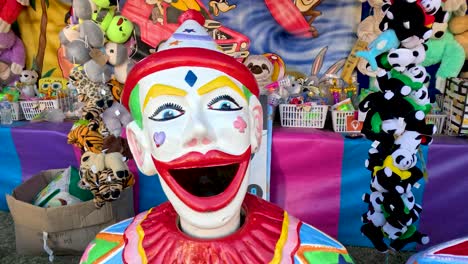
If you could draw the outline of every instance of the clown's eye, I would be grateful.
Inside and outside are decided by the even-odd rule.
[[[182,116],[185,112],[182,108],[182,107],[176,104],[172,103],[166,103],[158,108],[149,118],[150,119],[154,121],[166,121],[177,118],[177,117]]]
[[[208,103],[208,107],[210,110],[223,111],[235,111],[240,110],[242,109],[236,101],[235,99],[228,95],[223,95],[217,97],[210,101],[209,105]]]

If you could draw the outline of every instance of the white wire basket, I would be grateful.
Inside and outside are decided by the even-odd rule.
[[[26,120],[32,120],[36,116],[42,112],[46,110],[53,109],[59,109],[66,113],[70,108],[70,97],[64,97],[57,99],[49,100],[27,101],[21,101],[20,103]]]
[[[24,120],[24,115],[21,107],[19,102],[13,102],[11,103],[12,109],[12,119],[13,121],[17,121]]]
[[[333,129],[335,132],[344,133],[358,133],[361,131],[352,130],[348,130],[347,123],[347,117],[349,116],[353,116],[355,115],[355,111],[341,111],[333,110],[332,113],[332,117]]]
[[[446,117],[448,115],[442,114],[430,114],[426,115],[426,124],[433,124],[436,126],[437,130],[435,134],[442,134],[444,129]]]
[[[324,127],[327,115],[328,107],[327,105],[307,105],[285,104],[281,104],[279,105],[281,124],[284,127],[292,127],[315,128],[320,128],[320,129]]]

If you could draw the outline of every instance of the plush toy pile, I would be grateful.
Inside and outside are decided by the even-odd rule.
[[[431,109],[427,85],[430,78],[421,64],[425,59],[427,47],[425,43],[434,34],[431,26],[447,22],[447,14],[442,8],[440,0],[389,0],[383,2],[382,9],[384,15],[379,25],[381,32],[369,46],[368,50],[360,52],[357,55],[367,60],[369,72],[375,72],[380,91],[370,94],[360,103],[359,108],[366,116],[362,132],[368,139],[373,141],[372,147],[369,151],[369,157],[365,164],[371,174],[370,193],[363,194],[363,199],[368,205],[368,211],[363,214],[362,233],[369,238],[377,250],[385,252],[390,248],[400,250],[409,243],[414,242],[427,245],[430,237],[418,231],[415,224],[423,208],[416,202],[412,191],[413,187],[418,187],[418,181],[424,176],[417,164],[420,145],[430,144],[437,127],[431,124],[426,124],[425,117]],[[385,238],[391,239],[388,246]]]
[[[66,59],[74,65],[69,75],[69,83],[77,93],[77,100],[79,105],[75,107],[75,114],[81,118],[73,127],[68,136],[68,143],[79,147],[84,153],[81,160],[80,170],[82,187],[90,190],[94,195],[94,200],[97,207],[102,207],[106,201],[112,201],[118,198],[122,190],[133,184],[133,177],[129,171],[126,162],[131,156],[126,139],[121,137],[122,129],[133,120],[129,113],[119,102],[123,84],[134,63],[129,57],[129,49],[126,44],[133,33],[133,24],[125,17],[118,15],[118,9],[112,1],[84,0],[73,0],[73,13],[76,18],[69,21],[78,21],[77,25],[72,23],[60,32],[60,42],[65,49]]]

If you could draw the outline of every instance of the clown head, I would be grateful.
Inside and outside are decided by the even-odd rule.
[[[248,186],[250,157],[259,148],[262,126],[262,109],[257,97],[259,92],[255,79],[247,68],[233,58],[222,53],[201,25],[203,19],[199,13],[189,11],[182,16],[185,20],[172,37],[160,46],[160,50],[138,63],[130,73],[122,95],[122,102],[131,112],[135,120],[126,127],[130,148],[141,171],[147,175],[158,174],[163,190],[179,216],[182,229],[188,234],[206,238],[227,235],[239,226],[241,207]]]

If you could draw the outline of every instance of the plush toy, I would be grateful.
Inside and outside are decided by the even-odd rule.
[[[265,88],[266,85],[272,83],[273,65],[265,56],[261,55],[251,55],[243,62],[254,75],[258,85],[261,90],[261,94],[266,94],[269,92]]]
[[[17,37],[13,31],[9,31],[5,33],[0,32],[0,61],[4,63],[7,67],[1,67],[0,76],[0,85],[7,85],[14,82],[16,78],[21,72],[25,64],[25,52],[23,44],[21,40]]]
[[[101,48],[104,46],[105,40],[104,34],[100,27],[97,24],[90,20],[85,20],[79,25],[79,29],[80,37],[83,40],[87,43],[93,48]]]
[[[89,129],[87,125],[78,123],[74,125],[68,135],[68,141],[67,139],[68,144],[72,144],[84,151],[90,151],[96,153],[101,153],[102,149],[103,141],[103,136],[98,132]]]
[[[123,128],[125,127],[133,120],[130,114],[120,103],[116,102],[114,102],[111,107],[107,108],[102,115],[103,120],[107,127],[114,136],[120,136]]]
[[[60,97],[64,97],[67,93],[67,80],[63,78],[55,77],[46,77],[48,78],[43,78],[39,79],[39,84],[38,88],[37,93],[40,98],[47,99],[54,99]]]
[[[133,158],[133,156],[130,150],[127,139],[121,137],[117,137],[112,134],[104,138],[103,147],[103,153],[108,153],[117,152],[121,153],[123,157],[124,157],[128,160]]]
[[[105,47],[106,54],[108,57],[108,63],[114,67],[114,76],[117,81],[121,83],[125,83],[128,74],[133,67],[135,63],[129,58],[128,54],[127,47],[122,44],[112,43],[114,42],[108,42]]]
[[[121,180],[125,181],[129,175],[129,170],[124,160],[125,160],[121,153],[117,152],[105,153],[94,153],[89,151],[82,154],[81,161],[80,170],[90,170],[94,173],[100,173],[105,169],[109,169],[113,172],[114,176]]]
[[[427,47],[423,44],[420,44],[410,49],[406,48],[400,48],[391,50],[388,54],[388,62],[393,69],[397,71],[402,72],[413,66],[417,65],[423,62],[426,56],[426,51]]]
[[[426,14],[433,17],[434,18],[434,22],[432,23],[432,27],[433,33],[432,38],[439,39],[442,37],[445,32],[447,28],[447,23],[449,19],[449,13],[444,10],[443,11],[442,1],[440,0],[421,0],[421,5]]]
[[[113,102],[113,96],[108,86],[104,83],[96,82],[91,81],[85,73],[82,67],[74,67],[71,72],[69,76],[70,83],[75,87],[78,93],[78,100],[85,103],[89,107],[99,107],[105,109],[111,106]]]
[[[112,74],[112,68],[110,65],[106,64],[101,64],[92,59],[88,61],[83,65],[83,66],[85,74],[86,74],[90,81],[95,82],[100,82],[104,84],[111,80]]]
[[[380,22],[381,22],[383,17],[383,13],[381,9],[382,1],[376,1],[380,4],[371,3],[375,1],[370,1],[369,2],[373,8],[373,15],[368,17],[362,21],[358,26],[357,33],[359,40],[369,43],[373,43],[376,39],[382,32],[379,27]],[[357,68],[360,72],[366,75],[374,77],[375,76],[375,72],[367,68],[368,61],[364,58],[360,58],[358,63]]]
[[[15,83],[15,85],[21,92],[21,99],[27,100],[38,95],[37,83],[38,81],[38,73],[32,70],[23,70],[20,75],[19,80],[19,81]]]
[[[68,61],[69,60],[71,63],[76,64],[83,64],[90,60],[91,60],[90,51],[91,53],[91,47],[83,40],[79,39],[75,39],[64,46],[65,50],[65,55]]]
[[[72,3],[73,8],[73,12],[75,16],[82,20],[90,20],[92,16],[93,13],[97,8],[96,4],[92,1],[88,0],[73,0]]]
[[[123,88],[123,84],[113,78],[107,84],[107,85],[111,91],[112,94],[114,98],[114,102],[115,101],[119,102],[120,100],[121,95]]]
[[[455,39],[451,32],[447,31],[442,38],[438,39],[430,39],[427,43],[428,49],[426,52],[426,58],[422,64],[424,66],[429,66],[440,63],[440,66],[436,74],[437,78],[441,78],[444,79],[452,77],[456,77],[459,73],[462,67],[465,60],[465,53],[463,48]]]
[[[95,197],[95,203],[98,208],[102,206],[105,201],[111,201],[118,198],[123,189],[124,189],[134,184],[134,179],[126,164],[126,158],[119,152],[96,153],[91,151],[87,151],[81,156],[80,170],[82,177],[81,187],[92,191]]]
[[[432,36],[432,30],[426,26],[426,21],[425,14],[420,6],[415,1],[397,0],[393,0],[391,4],[385,12],[385,15],[379,26],[380,30],[384,31],[389,29],[393,29],[402,46],[406,48],[413,48],[428,39]]]
[[[372,70],[375,71],[378,69],[378,64],[377,66],[376,58],[380,55],[398,47],[401,44],[397,37],[394,30],[390,29],[382,33],[374,40],[367,46],[369,50],[356,52],[356,56],[360,57],[366,60],[370,65]]]
[[[24,6],[28,6],[29,4],[29,0],[1,0],[0,3],[0,33],[4,33],[9,32],[11,28],[11,24],[13,24],[16,20]],[[1,44],[3,42],[1,41],[0,41]]]
[[[449,30],[454,34],[455,38],[456,41],[463,47],[465,54],[465,62],[464,66],[461,71],[461,75],[460,77],[464,78],[468,78],[468,15],[464,15],[464,16],[453,17],[449,22]]]

